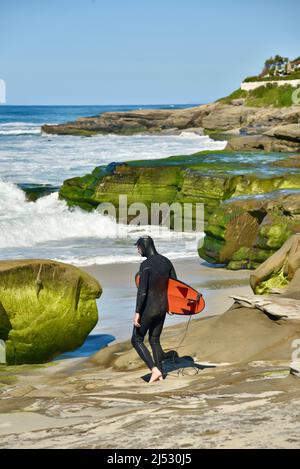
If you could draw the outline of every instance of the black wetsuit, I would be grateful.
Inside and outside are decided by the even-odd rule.
[[[143,255],[148,258],[140,265],[140,281],[137,295],[136,310],[141,316],[140,323],[141,327],[133,327],[132,344],[139,355],[151,370],[155,365],[162,372],[162,362],[163,352],[160,343],[160,337],[168,308],[167,293],[167,288],[168,278],[176,278],[176,272],[171,262],[165,257],[157,253],[152,242],[153,246],[146,246]],[[144,344],[144,337],[149,330],[149,341],[153,354],[154,362],[149,351]]]

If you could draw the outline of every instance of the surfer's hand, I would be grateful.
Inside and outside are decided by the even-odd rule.
[[[168,312],[169,315],[173,315],[173,313],[169,311]]]
[[[137,327],[141,327],[139,322],[140,320],[140,315],[139,313],[135,313],[134,319],[133,323],[134,321],[134,326]]]

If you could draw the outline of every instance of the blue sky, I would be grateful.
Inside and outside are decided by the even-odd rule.
[[[7,92],[7,104],[129,104],[194,103],[209,102],[227,94],[238,87],[242,78],[259,72],[265,59],[276,53],[293,58],[300,55],[300,0],[206,0],[20,0],[0,0],[0,79],[6,80]]]

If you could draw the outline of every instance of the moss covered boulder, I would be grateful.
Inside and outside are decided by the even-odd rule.
[[[278,250],[257,268],[250,276],[250,284],[254,292],[258,294],[280,293],[292,298],[300,299],[299,285],[300,277],[300,234],[293,234],[283,244],[279,250]]]
[[[291,235],[300,231],[300,190],[278,190],[267,194],[234,198],[224,202],[217,208],[211,216],[205,229],[206,234],[203,245],[199,250],[199,255],[204,259],[212,263],[225,264],[229,269],[255,268],[276,252]]]
[[[247,267],[244,264],[249,255],[249,250],[252,246],[258,233],[260,223],[265,216],[265,212],[262,200],[253,198],[248,198],[240,200],[235,199],[223,202],[213,213],[209,219],[205,229],[205,237],[203,246],[199,250],[199,255],[210,263],[227,264],[234,259],[239,262],[240,267]]]
[[[66,264],[49,260],[24,260],[0,261],[0,339],[6,340],[6,358],[8,364],[40,363],[48,361],[60,353],[72,350],[82,345],[89,333],[97,323],[98,317],[96,298],[101,295],[101,288],[98,282],[88,274],[73,266]]]

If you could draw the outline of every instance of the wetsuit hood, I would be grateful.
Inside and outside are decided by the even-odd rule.
[[[137,246],[141,248],[141,254],[143,257],[147,257],[147,258],[153,255],[158,254],[155,247],[153,239],[149,236],[143,236],[139,238],[135,244]]]

